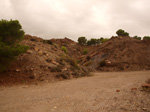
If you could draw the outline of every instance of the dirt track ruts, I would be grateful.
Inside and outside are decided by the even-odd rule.
[[[150,78],[150,71],[137,71],[135,72],[114,72],[94,73],[94,77],[86,77],[77,79],[69,80],[53,83],[45,83],[38,85],[23,85],[8,87],[0,87],[0,112],[150,112],[150,93],[145,92],[141,91],[141,85],[144,84],[147,79]]]

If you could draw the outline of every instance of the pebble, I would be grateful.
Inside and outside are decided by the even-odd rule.
[[[147,109],[146,108],[142,108],[142,110],[146,111]]]

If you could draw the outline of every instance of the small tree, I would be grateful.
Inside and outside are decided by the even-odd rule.
[[[78,43],[84,45],[85,45],[87,41],[86,37],[79,37],[78,39]]]
[[[135,36],[132,38],[139,40],[141,40],[141,37]]]
[[[20,24],[18,20],[11,20],[9,21],[5,20],[1,20],[0,23],[0,41],[10,45],[15,44],[22,40],[24,37],[24,31],[22,30],[22,26]]]
[[[93,38],[91,38],[91,39],[87,41],[87,45],[96,45],[97,43],[97,39]]]
[[[11,21],[4,20],[0,20],[0,71],[3,71],[7,69],[7,68],[10,64],[15,58],[17,56],[24,52],[28,49],[28,46],[19,45],[19,42],[23,39],[24,35],[24,31],[23,31],[21,26],[18,20],[9,20]]]
[[[145,36],[144,35],[143,40],[150,40],[150,36]]]
[[[116,34],[119,36],[129,36],[129,33],[128,33],[121,29],[120,28],[117,32],[116,30]]]
[[[107,42],[109,39],[107,38],[100,38],[101,43]]]

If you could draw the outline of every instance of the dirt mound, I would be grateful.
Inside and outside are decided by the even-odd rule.
[[[11,67],[4,73],[0,73],[0,84],[9,83],[26,83],[40,81],[45,81],[50,82],[58,80],[67,79],[75,77],[85,76],[89,75],[89,71],[97,71],[95,70],[104,71],[125,71],[146,70],[150,70],[150,57],[149,59],[150,53],[150,41],[137,40],[129,37],[113,37],[108,41],[100,45],[95,46],[91,46],[81,45],[67,38],[62,39],[58,39],[44,40],[38,37],[26,35],[24,40],[20,43],[26,45],[27,45],[31,48],[27,52],[18,57],[16,61],[12,63]],[[62,46],[66,47],[68,52],[67,55],[61,48]],[[87,54],[82,53],[86,47],[87,51]]]
[[[88,63],[91,63],[87,65],[89,68],[96,69],[102,71],[128,71],[145,70],[149,70],[150,68],[150,57],[149,59],[150,53],[150,41],[137,40],[129,37],[112,37],[109,41],[105,43],[95,47],[95,51],[94,49],[88,56],[84,57],[83,62],[82,64],[84,65]],[[91,60],[88,60],[89,59]]]
[[[33,82],[38,81],[54,81],[58,80],[67,79],[75,77],[86,76],[88,75],[88,70],[85,68],[79,65],[74,58],[70,57],[69,55],[64,53],[61,49],[61,44],[59,44],[53,42],[50,40],[44,40],[38,37],[30,36],[31,35],[26,35],[24,39],[21,43],[21,44],[28,45],[30,48],[27,52],[18,57],[16,61],[12,63],[12,64],[8,71],[5,72],[0,74],[0,83],[25,83]],[[65,39],[61,39],[64,41],[65,44],[66,42],[66,38]],[[72,42],[70,43],[76,43],[70,40],[68,40]],[[61,40],[60,42],[61,43],[63,43]],[[59,43],[59,40],[58,38],[58,43]]]

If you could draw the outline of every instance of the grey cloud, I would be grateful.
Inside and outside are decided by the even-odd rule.
[[[132,35],[140,35],[138,36],[150,35],[149,31],[150,25],[149,21],[150,19],[150,15],[149,11],[150,11],[149,5],[150,1],[148,0],[125,0],[127,1],[121,0],[65,0],[27,0],[0,0],[0,5],[4,10],[0,10],[1,19],[18,19],[22,25],[26,33],[27,33],[45,38],[58,38],[67,37],[71,38],[75,40],[80,36],[85,36],[88,38],[95,37],[97,38],[103,36],[108,38],[115,34],[116,30],[120,28],[124,29]]]

